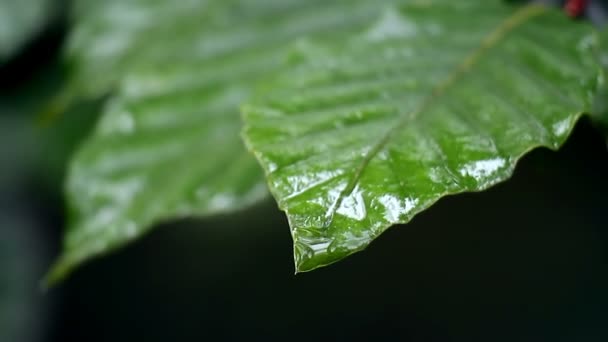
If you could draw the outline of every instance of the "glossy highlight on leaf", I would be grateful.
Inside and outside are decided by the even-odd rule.
[[[272,73],[292,53],[291,42],[316,37],[345,37],[355,30],[360,30],[375,19],[377,5],[368,1],[284,0],[189,0],[185,1],[109,0],[76,0],[74,14],[76,25],[67,45],[66,56],[73,70],[70,91],[77,96],[94,98],[110,93],[104,113],[93,134],[74,157],[69,169],[66,192],[68,198],[70,222],[64,241],[64,252],[47,278],[51,283],[60,279],[81,262],[119,247],[143,235],[159,222],[186,216],[203,216],[240,209],[266,196],[267,191],[261,168],[244,147],[240,137],[241,123],[239,109],[259,80]]]
[[[598,35],[589,24],[571,21],[558,10],[536,5],[518,7],[497,1],[406,1],[381,4],[382,13],[372,25],[347,40],[339,41],[330,39],[310,44],[274,82],[266,84],[258,97],[244,108],[245,127],[243,133],[246,143],[265,169],[272,194],[287,214],[292,232],[297,271],[306,271],[332,263],[363,249],[390,226],[406,222],[444,196],[467,191],[481,191],[510,177],[518,159],[531,149],[542,146],[556,150],[565,140],[580,116],[591,109],[594,95],[603,81],[601,69],[592,53],[598,46]]]

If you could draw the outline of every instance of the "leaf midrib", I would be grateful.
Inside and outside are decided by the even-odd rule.
[[[465,57],[445,79],[434,87],[429,94],[420,103],[414,110],[401,113],[394,126],[381,136],[364,157],[355,170],[354,175],[349,181],[338,197],[331,206],[326,214],[325,226],[330,227],[337,209],[341,206],[343,200],[355,189],[365,170],[371,161],[390,141],[394,133],[409,121],[414,119],[433,105],[436,99],[442,96],[450,87],[473,69],[477,63],[488,51],[494,47],[515,29],[538,15],[543,14],[546,10],[546,6],[539,4],[530,4],[521,8],[505,19],[492,31],[483,39],[478,47]]]

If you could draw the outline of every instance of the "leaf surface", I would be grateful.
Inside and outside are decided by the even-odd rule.
[[[605,81],[600,86],[596,95],[591,112],[591,116],[597,126],[608,136],[608,86]],[[594,52],[599,64],[603,67],[604,73],[608,68],[608,31],[604,28],[599,33],[600,48]]]
[[[239,105],[247,98],[257,82],[275,70],[291,53],[293,41],[319,36],[343,37],[369,24],[377,15],[376,5],[368,1],[276,0],[179,0],[131,0],[80,0],[75,2],[74,17],[76,25],[67,45],[66,56],[73,70],[69,91],[71,96],[96,98],[110,93],[107,105],[94,133],[75,156],[70,166],[67,187],[70,222],[64,241],[64,252],[49,275],[49,282],[57,281],[81,262],[121,246],[143,235],[159,222],[186,216],[203,216],[239,209],[265,196],[267,192],[262,170],[244,147],[239,134],[241,127]]]
[[[382,13],[375,23],[348,40],[338,41],[329,38],[304,49],[275,81],[266,85],[258,98],[244,108],[245,128],[243,133],[249,147],[265,169],[272,193],[288,217],[294,242],[295,261],[298,271],[307,271],[336,261],[364,248],[390,226],[405,222],[446,195],[470,191],[481,191],[511,176],[518,159],[529,150],[541,146],[556,149],[563,143],[581,114],[590,110],[595,92],[602,81],[600,68],[592,52],[598,45],[597,33],[587,24],[571,21],[558,11],[540,6],[514,7],[500,2],[472,1],[414,1],[380,5]]]

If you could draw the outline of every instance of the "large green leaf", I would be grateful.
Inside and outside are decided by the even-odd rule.
[[[558,11],[535,5],[519,8],[491,1],[412,1],[383,7],[385,12],[374,25],[347,41],[332,40],[307,46],[276,81],[264,87],[263,95],[244,109],[246,124],[244,135],[249,146],[265,169],[272,193],[288,216],[295,245],[295,259],[298,271],[307,271],[333,262],[362,249],[393,224],[406,222],[445,195],[468,191],[480,191],[508,178],[520,157],[533,148],[543,146],[556,149],[564,142],[580,115],[590,110],[593,96],[602,80],[601,72],[591,50],[597,47],[598,37],[589,24],[572,22]]]
[[[48,20],[49,15],[53,14],[53,1],[49,0],[0,0],[0,63],[9,58],[25,43],[44,26]]]
[[[94,97],[111,94],[96,130],[71,162],[67,187],[71,223],[65,238],[64,252],[48,277],[57,281],[80,262],[120,246],[148,232],[155,223],[177,217],[212,214],[241,208],[265,195],[262,174],[239,142],[238,104],[248,99],[253,87],[287,60],[293,70],[269,88],[269,100],[248,110],[248,140],[269,174],[271,189],[290,217],[300,271],[327,263],[362,248],[390,224],[405,221],[444,194],[484,188],[508,176],[517,157],[536,145],[559,146],[582,110],[587,110],[589,95],[597,76],[595,64],[583,54],[595,44],[589,26],[569,22],[558,13],[545,14],[535,7],[511,18],[513,8],[496,2],[383,0],[374,2],[359,0],[265,0],[109,1],[76,0],[74,14],[75,28],[66,48],[73,75],[67,95]],[[388,170],[391,166],[408,172],[402,176]]]
[[[247,97],[257,81],[278,67],[291,52],[287,45],[296,39],[318,35],[342,37],[371,23],[378,15],[377,4],[368,1],[324,0],[191,0],[185,1],[149,0],[77,0],[74,14],[75,28],[65,51],[73,71],[68,95],[97,97],[107,93],[111,94],[101,119],[94,133],[72,160],[68,177],[67,192],[71,221],[64,242],[64,253],[49,275],[51,281],[59,279],[82,261],[123,245],[147,232],[155,223],[177,217],[212,214],[240,208],[264,196],[267,192],[262,171],[243,146],[239,134],[241,127],[238,107]]]
[[[591,114],[592,114],[592,118],[599,127],[608,135],[608,85],[604,82],[598,90],[593,106]],[[604,71],[608,70],[608,31],[604,28],[600,33],[599,37],[600,43],[600,49],[597,50],[595,54],[599,64],[603,67]]]

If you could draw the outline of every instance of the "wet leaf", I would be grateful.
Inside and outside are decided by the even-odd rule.
[[[406,222],[444,196],[462,192],[483,190],[508,178],[521,155],[539,146],[557,149],[565,140],[580,116],[591,109],[594,94],[602,80],[600,68],[591,51],[597,47],[598,36],[588,24],[571,21],[558,11],[539,6],[515,7],[498,2],[465,1],[415,1],[383,6],[383,14],[368,29],[345,41],[327,39],[323,42],[310,44],[276,80],[266,85],[261,95],[244,109],[246,125],[244,135],[248,145],[265,169],[272,194],[288,216],[295,247],[295,259],[298,271],[307,271],[336,261],[364,248],[390,226]]]
[[[604,81],[598,90],[592,109],[592,118],[600,129],[608,136],[608,86]],[[608,70],[608,31],[604,27],[599,34],[600,47],[595,54],[599,64],[603,67],[604,71]]]
[[[377,15],[376,4],[366,1],[284,0],[171,1],[80,0],[75,2],[74,18],[76,25],[67,45],[66,55],[73,69],[73,76],[68,89],[69,97],[98,97],[110,93],[103,115],[93,134],[74,157],[68,174],[67,193],[71,221],[64,242],[64,252],[49,275],[49,282],[57,281],[81,262],[121,246],[145,234],[158,222],[186,216],[201,216],[236,210],[266,196],[267,191],[261,168],[245,149],[239,135],[241,127],[239,105],[245,100],[258,80],[275,70],[291,53],[290,42],[307,37],[324,36],[342,37],[369,24]]]

